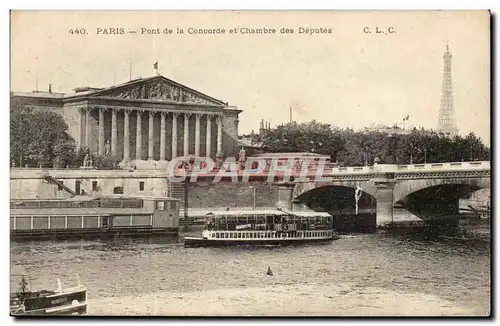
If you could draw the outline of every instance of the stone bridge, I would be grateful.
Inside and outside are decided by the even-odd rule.
[[[363,167],[338,167],[331,165],[324,167],[321,172],[322,180],[316,181],[312,178],[305,178],[306,181],[299,181],[297,177],[288,182],[267,181],[267,172],[262,172],[251,182],[241,179],[242,170],[237,172],[240,178],[235,184],[231,180],[221,181],[227,189],[213,184],[215,173],[209,172],[202,181],[207,183],[207,187],[199,189],[197,193],[200,197],[211,199],[213,205],[228,205],[227,201],[239,194],[249,200],[252,196],[252,189],[257,190],[257,202],[266,206],[278,202],[279,206],[291,208],[293,202],[304,202],[326,189],[334,192],[322,198],[323,202],[344,201],[350,204],[341,208],[353,209],[354,205],[354,189],[359,186],[364,191],[360,201],[367,200],[371,210],[376,210],[377,224],[382,225],[393,221],[394,207],[402,207],[420,217],[419,213],[433,213],[432,209],[448,206],[458,211],[458,199],[482,188],[491,188],[490,161],[476,161],[474,162],[460,162],[402,165],[379,165]],[[99,196],[113,194],[117,187],[121,189],[123,195],[144,195],[151,196],[164,195],[170,192],[168,176],[165,170],[98,170],[16,169],[11,169],[10,182],[11,198],[55,198],[66,186],[79,195],[83,189],[86,194]],[[433,208],[428,212],[421,212],[428,207]],[[47,182],[48,178],[57,182]],[[252,205],[246,200],[244,205]],[[314,177],[317,171],[311,171]],[[223,204],[220,197],[225,197]]]
[[[280,197],[280,205],[288,207],[292,201],[299,202],[321,189],[330,188],[347,188],[354,189],[359,186],[362,190],[364,196],[369,195],[377,201],[377,224],[381,225],[393,221],[393,205],[403,205],[411,211],[419,206],[426,206],[428,202],[437,197],[444,200],[450,195],[449,201],[458,202],[458,198],[463,197],[479,189],[491,187],[490,161],[475,161],[473,162],[460,162],[402,165],[379,165],[363,167],[334,167],[324,172],[322,181],[299,181],[284,183],[279,187]]]

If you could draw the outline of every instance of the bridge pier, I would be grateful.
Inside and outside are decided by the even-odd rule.
[[[376,180],[375,183],[377,189],[376,194],[376,226],[381,227],[393,222],[393,202],[395,182],[393,179],[383,179],[381,180]]]
[[[282,183],[278,184],[278,200],[277,207],[280,208],[287,210],[292,210],[293,191],[295,184],[293,183]]]

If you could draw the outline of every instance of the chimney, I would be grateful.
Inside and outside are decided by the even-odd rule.
[[[49,84],[49,87],[48,92],[51,93],[52,93],[51,84]]]

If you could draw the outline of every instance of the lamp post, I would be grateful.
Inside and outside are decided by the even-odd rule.
[[[426,154],[427,150],[428,149],[424,148],[424,164],[427,164],[427,159]]]

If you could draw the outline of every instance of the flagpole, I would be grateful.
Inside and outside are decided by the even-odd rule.
[[[129,58],[129,81],[133,80],[132,79],[132,56],[130,51]]]
[[[38,55],[36,58],[36,92],[38,92],[38,74],[39,70],[38,59]]]

